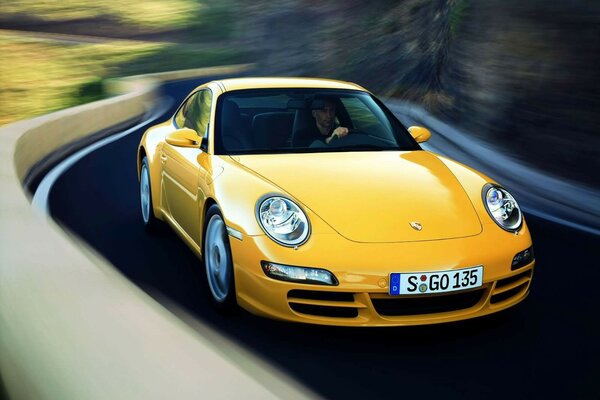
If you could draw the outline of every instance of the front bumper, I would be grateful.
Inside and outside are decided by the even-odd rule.
[[[296,250],[277,245],[265,236],[245,236],[240,240],[230,237],[231,246],[234,262],[237,299],[240,306],[255,314],[277,319],[314,324],[349,326],[397,326],[442,323],[483,316],[515,305],[528,295],[535,261],[512,272],[510,266],[515,254],[531,246],[531,240],[526,226],[516,235],[505,232],[493,225],[486,225],[482,234],[473,237],[434,241],[371,244],[351,242],[335,234],[315,235],[303,246]],[[421,272],[458,269],[476,265],[484,265],[483,286],[477,289],[433,295],[407,296],[388,296],[388,278],[390,272]],[[331,271],[339,281],[339,286],[312,285],[275,280],[266,276],[259,263],[264,260],[290,265],[322,268]]]

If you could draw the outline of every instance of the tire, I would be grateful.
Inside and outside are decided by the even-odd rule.
[[[228,233],[221,213],[217,205],[213,205],[207,210],[205,228],[203,252],[202,259],[205,267],[206,277],[212,302],[217,310],[224,313],[231,313],[238,309],[236,297],[233,263]]]
[[[147,232],[154,232],[158,221],[155,216],[153,210],[153,205],[151,192],[150,175],[148,161],[146,156],[144,156],[141,166],[140,177],[140,197],[142,221]]]

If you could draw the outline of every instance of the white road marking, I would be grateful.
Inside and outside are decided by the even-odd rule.
[[[48,201],[50,192],[54,184],[60,177],[64,173],[78,161],[87,155],[100,148],[118,140],[134,132],[143,126],[157,119],[167,111],[173,102],[173,98],[164,98],[160,101],[160,105],[156,107],[145,115],[140,123],[124,131],[111,135],[92,144],[82,149],[67,157],[48,172],[41,181],[34,194],[32,201],[32,205],[35,211],[42,215],[45,219],[49,218],[49,205]]]

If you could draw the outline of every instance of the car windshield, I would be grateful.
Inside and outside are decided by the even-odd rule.
[[[382,103],[366,92],[350,90],[299,89],[250,89],[225,93],[218,99],[215,132],[215,154],[253,154],[319,152],[398,150],[419,150],[419,146],[409,133]]]

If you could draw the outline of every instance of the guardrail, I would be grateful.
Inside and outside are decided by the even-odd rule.
[[[22,185],[29,170],[47,155],[68,144],[108,127],[131,119],[144,113],[147,105],[155,99],[157,85],[162,81],[214,75],[225,75],[245,71],[251,66],[242,65],[136,76],[113,82],[113,88],[126,94],[5,126],[0,128],[0,372],[8,395],[15,398],[56,399],[175,398],[302,398],[315,396],[247,351],[199,322],[185,323],[130,282],[105,260],[78,239],[68,235],[51,220],[38,215],[32,208]]]

